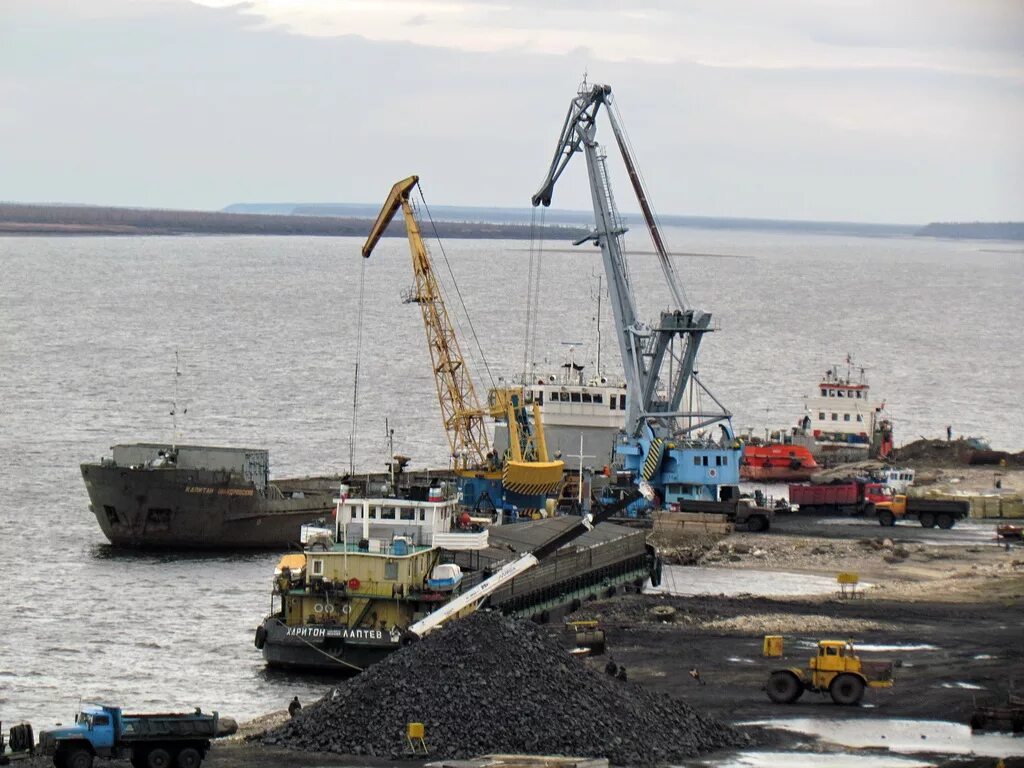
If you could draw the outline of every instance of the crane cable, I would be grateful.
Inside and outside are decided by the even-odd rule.
[[[422,186],[419,182],[415,185],[435,238],[437,242],[463,312],[467,320],[473,340],[490,383],[491,388],[495,388],[495,383],[471,318],[466,307],[459,285],[455,278],[442,242],[437,231],[437,228],[423,194]]]
[[[530,255],[527,282],[527,306],[525,322],[524,360],[522,380],[524,384],[528,381],[527,374],[533,372],[536,366],[536,343],[538,322],[540,313],[540,293],[544,243],[544,232],[546,213],[544,208],[540,208],[540,221],[537,220],[537,207],[531,209],[531,226]]]
[[[355,361],[353,383],[352,418],[349,439],[349,474],[354,475],[354,461],[355,439],[357,426],[359,370],[361,357],[362,335],[364,308],[365,280],[366,266],[367,259],[361,258],[358,298]]]
[[[636,151],[632,144],[624,121],[615,100],[611,103],[610,108],[614,110],[615,118],[618,123],[624,143],[632,159],[633,167],[647,198],[647,205],[651,212],[655,224],[659,231],[664,231],[660,219],[647,192],[648,186],[643,174],[642,167],[638,160]],[[692,306],[684,286],[676,280],[677,286],[683,299],[687,306]],[[672,259],[672,254],[666,253],[667,258]]]
[[[528,380],[527,376],[530,371],[529,362],[530,338],[530,331],[532,312],[532,294],[531,287],[536,255],[535,248],[537,208],[531,206],[530,238],[527,282],[526,286],[527,290],[524,329],[524,339],[521,378],[521,382],[525,384]]]

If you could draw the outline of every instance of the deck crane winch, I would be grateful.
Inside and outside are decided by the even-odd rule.
[[[399,208],[403,213],[411,254],[415,286],[410,300],[420,306],[434,373],[434,379],[444,427],[450,446],[463,504],[474,509],[488,508],[509,512],[514,507],[524,514],[544,508],[547,497],[556,493],[562,483],[564,462],[548,460],[539,409],[534,405],[535,432],[529,431],[529,420],[519,397],[507,397],[488,411],[481,407],[454,328],[443,299],[410,197],[419,177],[414,175],[395,183],[383,206],[362,249],[363,258],[368,258]],[[490,443],[485,418],[499,415],[508,420],[510,434],[509,448],[504,456],[497,456]]]
[[[588,85],[584,81],[568,111],[548,174],[531,204],[549,206],[556,182],[575,153],[582,152],[586,159],[595,218],[595,231],[575,244],[593,241],[601,248],[627,387],[626,432],[615,448],[619,463],[638,481],[647,480],[666,503],[683,499],[724,500],[736,495],[742,451],[731,426],[731,414],[698,379],[694,365],[703,334],[712,331],[710,314],[687,306],[686,298],[665,247],[624,132],[613,107],[611,89],[609,85]],[[604,152],[596,140],[597,116],[603,104],[652,240],[674,306],[661,313],[657,323],[646,325],[637,318],[637,308],[623,244],[626,228],[614,203]],[[709,410],[691,402],[696,394],[706,395],[718,408]]]

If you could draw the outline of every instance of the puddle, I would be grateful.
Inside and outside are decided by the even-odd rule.
[[[972,734],[969,726],[953,722],[896,719],[871,719],[791,718],[756,721],[748,724],[812,735],[828,742],[854,748],[880,748],[899,753],[918,753],[971,754],[990,757],[1024,756],[1024,739],[1005,734]]]
[[[965,682],[958,682],[954,683],[943,683],[942,688],[955,688],[971,690],[985,690],[984,687],[976,684]]]
[[[684,596],[703,595],[717,595],[734,596],[743,594],[764,597],[812,595],[834,593],[838,588],[834,577],[824,577],[797,573],[753,570],[670,565],[663,568],[662,581],[659,587],[645,587],[644,594],[667,594]]]
[[[715,768],[928,768],[935,764],[910,758],[888,756],[806,753],[788,752],[759,752],[751,751],[724,758],[719,758],[712,762],[701,762],[689,764],[693,766],[715,766]]]

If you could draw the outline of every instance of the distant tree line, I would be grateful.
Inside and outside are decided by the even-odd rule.
[[[195,211],[112,207],[0,203],[0,233],[41,234],[114,235],[235,234],[275,235],[346,236],[366,237],[374,220],[369,218],[267,214],[247,214]],[[436,221],[437,235],[442,238],[503,239],[529,239],[534,235],[552,239],[570,239],[582,237],[586,231],[580,227],[546,226],[532,232],[530,224],[501,224]],[[387,236],[405,236],[404,222],[397,220],[387,229]],[[423,234],[428,237],[434,233],[427,223]]]
[[[959,222],[955,223],[931,223],[916,232],[916,235],[948,238],[983,239],[1024,240],[1024,222]]]

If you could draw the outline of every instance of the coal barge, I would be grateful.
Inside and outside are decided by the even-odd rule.
[[[269,479],[269,453],[265,449],[135,443],[112,446],[112,457],[80,465],[91,508],[106,538],[117,547],[145,549],[287,549],[299,542],[301,525],[333,515],[338,478]]]
[[[276,568],[271,598],[271,612],[256,630],[255,642],[269,667],[339,674],[355,674],[441,622],[484,606],[544,623],[553,620],[593,598],[610,596],[623,587],[640,588],[648,578],[660,582],[660,564],[643,531],[606,523],[592,525],[575,515],[507,525],[474,519],[440,488],[421,498],[364,498],[339,500],[336,526],[311,539],[305,551],[284,556]]]

